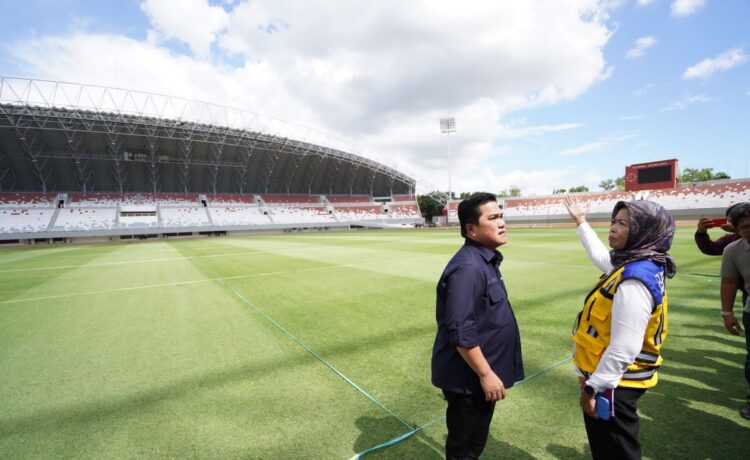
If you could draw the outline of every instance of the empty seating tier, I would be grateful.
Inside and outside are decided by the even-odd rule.
[[[264,202],[268,204],[321,204],[320,199],[318,195],[289,194],[276,195],[274,194],[265,194],[260,196]]]
[[[4,192],[0,194],[0,233],[8,234],[27,233],[94,232],[98,235],[107,230],[148,229],[152,231],[197,228],[212,230],[223,227],[260,227],[345,225],[349,222],[368,221],[385,223],[389,220],[422,220],[414,196],[403,195],[388,203],[375,202],[369,195],[336,195],[329,200],[323,195],[285,194],[194,194],[160,193],[69,192],[51,193]]]
[[[17,192],[0,192],[0,207],[16,207],[20,208],[39,207],[52,207],[56,193]]]
[[[48,227],[55,210],[51,208],[45,209],[26,208],[22,209],[11,209],[0,209],[0,233],[16,233],[39,232],[45,231]]]
[[[342,203],[368,203],[372,202],[371,196],[367,195],[326,195],[329,202],[333,204]]]

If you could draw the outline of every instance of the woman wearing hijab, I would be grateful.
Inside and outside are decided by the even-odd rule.
[[[664,280],[674,276],[676,268],[673,258],[668,254],[674,234],[674,219],[658,204],[648,201],[620,201],[614,206],[609,234],[609,252],[586,221],[586,213],[574,199],[566,197],[565,204],[577,227],[577,233],[591,261],[604,273],[587,296],[573,328],[574,351],[573,362],[580,381],[580,402],[593,459],[641,459],[641,451],[638,439],[639,419],[637,413],[637,402],[646,390],[656,385],[658,378],[657,370],[663,361],[659,351],[667,334],[667,297]],[[613,410],[606,410],[607,403]]]

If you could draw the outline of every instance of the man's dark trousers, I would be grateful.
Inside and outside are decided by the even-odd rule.
[[[448,436],[445,447],[447,460],[456,460],[477,459],[484,449],[487,440],[495,406],[495,401],[486,401],[483,392],[466,395],[443,391],[444,396],[448,403],[446,414],[448,431]]]
[[[747,331],[750,331],[750,312],[743,312],[743,324],[745,331],[746,347],[747,353],[745,359],[745,365],[744,367],[745,375],[748,385],[750,385],[750,333]],[[750,404],[750,393],[747,394],[748,401]]]

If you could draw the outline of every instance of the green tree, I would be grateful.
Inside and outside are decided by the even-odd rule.
[[[520,188],[514,185],[512,185],[509,189],[505,190],[502,190],[498,193],[496,195],[498,198],[517,197],[521,196],[521,192]]]
[[[556,188],[558,189],[553,189],[552,194],[564,194],[568,191],[566,189],[562,188]]]
[[[589,188],[588,187],[584,185],[582,185],[575,187],[571,187],[568,191],[571,193],[588,192],[589,190]]]
[[[606,179],[599,183],[599,187],[600,187],[604,190],[624,190],[625,186],[625,178],[626,177],[622,176],[615,179]]]
[[[714,173],[712,168],[704,168],[700,169],[694,168],[685,168],[678,179],[679,183],[694,182],[699,182],[723,179],[730,179],[731,177],[726,173],[721,171]]]
[[[604,180],[599,183],[599,187],[604,190],[612,190],[616,188],[617,184],[615,180],[611,179],[608,179]]]
[[[440,216],[442,212],[443,206],[436,198],[432,196],[433,191],[431,194],[423,195],[417,195],[417,201],[422,215],[426,220],[430,221],[433,216]]]

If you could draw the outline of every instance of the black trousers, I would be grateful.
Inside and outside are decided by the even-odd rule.
[[[746,354],[744,367],[745,377],[750,388],[750,333],[747,331],[750,331],[750,312],[743,312],[743,324],[745,332],[746,346],[747,354]],[[748,393],[748,403],[750,403],[750,393]]]
[[[626,388],[616,388],[614,392],[615,408],[615,416],[606,421],[590,417],[584,413],[584,420],[593,459],[605,459],[609,460],[622,459],[641,459],[641,448],[638,440],[639,420],[637,413],[637,403],[640,397],[644,394],[646,390]]]
[[[486,402],[484,393],[478,393],[467,395],[443,391],[444,396],[448,403],[446,414],[448,433],[445,450],[447,460],[457,460],[478,459],[486,444],[495,407],[495,401]]]

